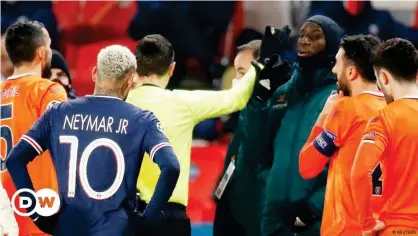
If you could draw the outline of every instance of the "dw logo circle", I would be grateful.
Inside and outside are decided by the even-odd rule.
[[[11,201],[12,208],[16,214],[24,217],[33,215],[35,212],[40,215],[45,217],[50,216],[58,212],[60,205],[60,199],[58,194],[54,190],[46,188],[38,190],[36,193],[29,189],[23,188],[25,189],[20,189],[13,194]],[[27,193],[26,196],[20,196],[18,200],[19,200],[16,205],[16,198],[22,193]],[[33,209],[28,212],[23,212],[18,209],[27,209],[31,208]]]

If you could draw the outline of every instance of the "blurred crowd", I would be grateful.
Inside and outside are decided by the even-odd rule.
[[[204,89],[228,89],[240,76],[239,66],[240,58],[233,60],[237,52],[252,54],[254,50],[251,46],[239,47],[255,39],[261,39],[264,25],[271,24],[280,27],[287,25],[291,26],[293,39],[297,39],[297,30],[308,17],[319,14],[330,17],[344,29],[346,34],[372,34],[383,40],[395,37],[401,37],[409,40],[418,46],[418,22],[417,5],[395,12],[391,9],[375,9],[376,1],[341,1],[244,2],[232,1],[222,1],[200,2],[120,1],[93,2],[87,1],[1,1],[1,24],[2,35],[11,23],[24,19],[37,20],[43,23],[48,31],[52,40],[53,56],[51,67],[52,74],[43,76],[62,84],[71,98],[93,93],[93,83],[90,77],[91,68],[95,63],[97,52],[104,44],[115,43],[125,45],[133,49],[136,41],[148,34],[158,33],[166,37],[173,45],[175,52],[176,69],[170,81],[169,88]],[[234,114],[230,116],[207,120],[197,125],[194,134],[196,139],[227,141],[234,130],[239,116]],[[8,58],[2,36],[1,54],[1,80],[13,74],[13,67]],[[285,53],[287,61],[296,61],[295,49]],[[403,5],[397,1],[391,5]]]

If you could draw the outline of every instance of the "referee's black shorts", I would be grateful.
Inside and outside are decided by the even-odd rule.
[[[190,220],[186,213],[186,207],[180,204],[176,203],[167,203],[162,212],[163,218],[160,222],[159,220],[157,225],[153,224],[149,224],[145,221],[145,225],[141,226],[140,229],[141,236],[191,236],[191,225]]]

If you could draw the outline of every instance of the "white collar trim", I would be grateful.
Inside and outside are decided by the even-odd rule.
[[[7,80],[12,80],[20,78],[25,76],[34,75],[31,73],[22,73],[24,74],[20,74],[13,76],[8,77]]]
[[[402,97],[405,99],[418,99],[418,95],[408,95],[406,96]]]
[[[112,99],[123,100],[117,97],[109,96],[104,96],[90,95],[85,95],[88,97],[93,97],[108,98]]]
[[[384,97],[384,94],[381,92],[369,91],[364,91],[363,93],[367,94],[376,95],[374,96]]]

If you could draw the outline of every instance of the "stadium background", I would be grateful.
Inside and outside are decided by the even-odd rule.
[[[51,35],[53,47],[61,52],[67,61],[72,79],[72,86],[80,97],[93,92],[94,85],[91,79],[91,69],[95,65],[97,53],[106,45],[115,44],[125,45],[134,50],[136,42],[130,32],[138,19],[149,23],[154,19],[147,19],[141,11],[147,9],[163,9],[166,2],[149,2],[145,5],[132,1],[63,1],[43,2],[1,1],[2,35],[10,23],[22,19],[38,20],[44,23]],[[229,87],[234,74],[231,70],[236,46],[260,37],[265,25],[273,25],[278,28],[289,24],[295,33],[303,21],[313,12],[329,8],[337,2],[285,1],[268,2],[252,1],[243,2],[238,1],[229,3],[223,2],[206,2],[204,7],[199,7],[201,3],[182,2],[181,4],[188,14],[187,24],[180,28],[188,34],[175,34],[169,37],[185,37],[191,35],[195,37],[188,40],[197,40],[201,37],[207,37],[214,28],[221,33],[211,47],[201,49],[214,51],[209,60],[199,60],[201,53],[193,50],[185,54],[184,61],[185,73],[177,87],[192,89],[224,89]],[[231,133],[222,129],[224,119],[220,118],[203,122],[196,127],[192,153],[192,164],[190,178],[190,196],[188,210],[193,226],[192,234],[198,236],[212,235],[211,226],[213,221],[215,205],[212,199],[212,191],[222,169],[227,144]],[[371,17],[360,25],[350,25],[349,21],[345,27],[364,33],[378,34],[391,28],[393,24],[400,24],[412,32],[406,36],[404,32],[391,32],[394,36],[407,37],[417,45],[418,39],[418,1],[371,1],[373,10],[367,13],[377,17]],[[343,10],[349,12],[358,12],[364,2],[355,2],[345,1]],[[176,29],[178,21],[162,22],[165,28]],[[222,24],[212,21],[222,13],[229,23]],[[2,78],[7,77],[4,53],[2,46]],[[154,33],[165,34],[159,31],[160,24],[155,24]],[[379,29],[381,19],[391,24],[384,24],[384,29]],[[329,17],[333,18],[343,13],[336,11]],[[222,11],[223,7],[233,6],[231,11]],[[208,16],[204,20],[196,14]],[[201,28],[201,32],[188,33]],[[176,19],[176,12],[171,15]],[[388,21],[387,16],[391,17]]]

